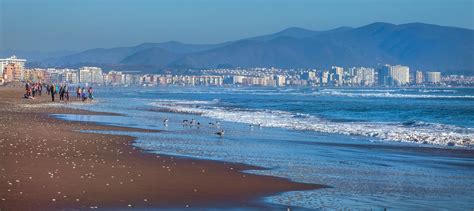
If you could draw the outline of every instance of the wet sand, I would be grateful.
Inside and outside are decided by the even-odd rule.
[[[275,177],[246,174],[240,171],[259,167],[230,163],[201,160],[196,160],[144,153],[141,149],[132,146],[134,138],[126,136],[80,133],[79,130],[120,130],[137,131],[137,129],[64,121],[49,117],[49,114],[101,114],[87,111],[70,109],[51,104],[49,96],[45,95],[34,100],[21,98],[24,91],[20,88],[12,88],[0,87],[0,210],[88,209],[93,208],[150,208],[171,207],[175,208],[229,206],[267,206],[261,202],[262,197],[276,194],[287,191],[316,189],[324,186],[298,183]],[[155,131],[140,130],[144,132],[159,132]]]

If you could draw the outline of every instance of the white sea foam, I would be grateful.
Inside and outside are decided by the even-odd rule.
[[[274,127],[298,130],[308,130],[327,133],[350,135],[366,136],[386,140],[404,142],[411,142],[425,144],[460,146],[470,147],[474,145],[474,130],[470,128],[465,128],[454,126],[421,122],[390,123],[378,122],[380,123],[356,122],[336,122],[330,121],[309,115],[272,110],[251,110],[221,107],[217,106],[218,101],[192,101],[170,100],[161,100],[149,104],[155,107],[163,109],[168,112],[185,113],[195,114],[225,121],[250,124],[260,124],[265,127]]]
[[[425,93],[457,93],[457,91],[456,90],[448,89],[419,89],[418,92]]]
[[[440,99],[444,98],[451,99],[474,99],[474,95],[453,95],[421,94],[408,94],[396,93],[386,92],[368,93],[364,92],[360,93],[354,92],[346,92],[339,90],[320,90],[322,91],[312,93],[315,95],[328,96],[333,96],[356,97],[366,97],[371,98],[369,97],[391,98],[433,98]]]

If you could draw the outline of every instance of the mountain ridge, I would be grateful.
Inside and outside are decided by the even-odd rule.
[[[333,65],[346,66],[376,66],[382,64],[401,64],[410,66],[414,69],[431,70],[439,70],[446,73],[462,73],[473,74],[474,68],[474,31],[469,29],[421,23],[394,24],[381,22],[377,22],[355,28],[347,27],[341,27],[324,31],[317,31],[296,27],[287,28],[276,33],[215,44],[188,44],[175,41],[160,43],[144,43],[130,47],[122,47],[106,49],[93,49],[70,55],[42,61],[42,65],[71,66],[87,63],[99,66],[126,69],[131,67],[140,69],[140,65],[147,66],[141,70],[152,72],[161,69],[184,68],[247,67],[315,68],[327,68]]]

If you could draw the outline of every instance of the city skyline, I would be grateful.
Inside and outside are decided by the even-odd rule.
[[[450,75],[442,77],[441,71],[424,71],[418,70],[410,72],[410,67],[401,65],[392,65],[386,64],[376,68],[363,66],[347,68],[333,66],[329,69],[291,69],[267,68],[250,68],[189,70],[185,73],[177,74],[170,73],[158,74],[143,74],[135,71],[120,71],[112,70],[105,72],[99,67],[83,66],[78,69],[60,68],[32,68],[24,69],[25,60],[13,56],[5,59],[0,59],[2,68],[0,72],[0,85],[6,82],[47,83],[65,83],[77,85],[83,84],[123,86],[146,86],[171,85],[194,86],[198,85],[211,86],[221,86],[225,85],[236,86],[271,86],[275,87],[296,86],[329,87],[371,87],[382,86],[386,87],[431,85],[438,86],[473,86],[474,77],[466,77],[462,75]]]
[[[192,4],[181,4],[186,2],[166,1],[154,2],[145,0],[137,1],[116,1],[112,4],[108,1],[65,1],[49,0],[40,2],[28,0],[13,1],[3,0],[0,6],[1,13],[0,18],[2,38],[0,42],[0,50],[8,49],[30,51],[83,50],[91,48],[103,48],[135,45],[145,42],[163,42],[173,40],[187,43],[210,44],[259,35],[281,30],[290,27],[300,27],[313,30],[326,30],[342,26],[357,27],[374,22],[388,22],[396,24],[418,22],[474,29],[473,2],[464,0],[448,1],[440,0],[434,1],[376,1],[372,0],[352,1],[343,0],[337,1],[308,1],[304,0],[294,1],[272,1],[271,5],[263,1],[225,1],[205,0]],[[28,16],[18,16],[27,12]],[[362,13],[366,15],[355,15]],[[400,15],[401,10],[404,15]]]

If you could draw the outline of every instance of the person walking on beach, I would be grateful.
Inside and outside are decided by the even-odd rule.
[[[50,95],[50,85],[46,85],[46,91],[47,95]]]
[[[77,95],[76,98],[79,99],[81,98],[81,90],[80,86],[78,86],[76,92]]]
[[[90,96],[88,96],[90,100],[93,100],[93,91],[92,87],[89,87],[88,91],[88,95]]]
[[[59,91],[60,101],[63,101],[64,99],[64,86],[60,86]]]
[[[32,84],[34,85],[30,86],[30,89],[32,94],[31,94],[33,98],[36,96],[36,90],[37,92],[36,88],[36,84]]]
[[[42,84],[40,83],[37,84],[38,90],[39,97],[40,96],[42,96]]]
[[[83,101],[85,101],[87,98],[84,86],[81,90],[82,100]]]
[[[68,102],[69,100],[69,88],[68,84],[65,84],[64,87],[65,97]]]
[[[56,90],[55,92],[56,89],[54,84],[51,84],[50,88],[50,92],[52,99],[53,103],[55,100],[55,96]]]

